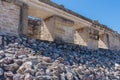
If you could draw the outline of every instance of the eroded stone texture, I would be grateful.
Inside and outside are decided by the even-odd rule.
[[[0,3],[0,33],[8,33],[8,34],[23,34],[36,39],[46,40],[46,41],[57,41],[57,42],[63,42],[86,46],[91,49],[104,48],[104,49],[120,49],[120,38],[119,38],[119,34],[116,33],[110,29],[103,25],[98,22],[98,21],[94,21],[92,22],[90,21],[90,24],[89,21],[85,19],[82,17],[81,18],[80,17],[73,14],[73,15],[70,15],[69,9],[68,11],[65,11],[65,12],[68,12],[68,13],[64,13],[64,9],[63,12],[61,10],[59,14],[53,14],[54,7],[53,8],[48,7],[49,4],[48,3],[44,5],[46,7],[41,9],[40,7],[43,7],[41,5],[39,6],[37,4],[35,4],[36,6],[32,6],[26,3],[26,4],[20,1],[22,3],[19,3],[19,1],[16,1],[16,0],[5,0],[5,1],[8,1],[8,2],[4,2],[4,0]],[[31,24],[29,24],[28,14],[36,17],[40,19],[42,18],[42,20],[40,20],[40,24],[38,25],[31,25]],[[0,38],[0,45],[8,44],[9,40],[6,39],[6,38]],[[78,19],[78,18],[75,18],[75,16],[80,18],[79,18],[81,22],[79,22],[79,20],[76,21],[75,19]],[[3,43],[2,40],[6,40],[7,42]],[[55,10],[55,12],[59,12],[59,10]],[[74,15],[74,17],[75,19],[71,19],[71,17],[73,18],[73,15]],[[45,8],[47,7],[48,8],[48,11]],[[59,14],[62,14],[62,15],[59,15]],[[33,23],[34,23],[34,20],[33,20]],[[17,5],[19,5],[18,7]],[[21,6],[21,8],[19,6]],[[55,8],[57,8],[56,6]],[[50,13],[48,13],[50,11]],[[36,46],[35,44],[34,46]],[[13,1],[16,1],[16,2]],[[51,1],[48,1],[51,2]],[[17,5],[14,5],[17,4]]]
[[[97,30],[91,27],[82,27],[75,29],[75,27],[74,22],[71,21],[65,18],[57,16],[53,15],[55,16],[50,17],[45,20],[41,20],[40,22],[41,24],[36,26],[32,25],[32,27],[29,23],[29,33],[32,35],[28,35],[31,37],[42,40],[51,41],[63,42],[76,44],[86,46],[91,49],[103,48],[105,49],[112,48],[110,49],[114,48],[115,49],[119,47],[120,45],[118,44],[119,42],[119,40],[117,36],[110,34],[105,33],[101,34],[99,34],[99,30]],[[35,21],[37,20],[33,20],[33,24]],[[39,21],[38,22],[39,24]]]
[[[32,33],[33,33],[34,38],[41,39],[41,40],[54,41],[54,40],[59,41],[71,43],[74,43],[74,31],[75,31],[73,27],[74,23],[74,22],[71,21],[61,17],[56,16],[52,16],[54,17],[51,17],[45,20],[46,21],[41,21],[41,25],[37,26],[34,26],[32,30],[29,25],[29,32]],[[35,30],[36,34],[35,34],[33,30]]]
[[[0,4],[0,32],[3,33],[8,33],[17,34],[18,33],[18,29],[20,17],[20,7],[17,6],[11,3],[3,2],[1,3]]]
[[[60,40],[64,42],[73,43],[74,43],[74,34],[75,30],[73,24],[74,26],[74,22],[69,20],[68,19],[57,16],[55,16],[55,29],[54,33],[55,35],[55,39],[59,41]]]
[[[3,80],[119,80],[120,78],[120,51],[105,49],[107,50],[103,49],[92,50],[87,48],[87,47],[69,44],[64,43],[60,44],[54,42],[50,43],[52,42],[41,41],[32,39],[25,36],[12,36],[4,35],[5,38],[10,40],[8,45],[4,45],[4,49],[1,49],[0,52],[0,79]]]
[[[109,42],[110,46],[110,49],[119,49],[120,45],[120,41],[119,37],[113,34],[109,34],[109,40],[110,44]]]
[[[100,48],[108,49],[110,45],[109,44],[110,40],[109,42],[109,38],[108,34],[102,34],[99,36],[99,40],[98,43],[99,41],[98,46]]]

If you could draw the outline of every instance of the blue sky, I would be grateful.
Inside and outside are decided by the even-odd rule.
[[[89,18],[93,20],[97,20],[101,23],[106,25],[112,29],[119,32],[120,34],[120,0],[52,0],[52,1],[57,3],[60,4],[61,4],[65,6],[65,8],[67,8],[84,16]]]

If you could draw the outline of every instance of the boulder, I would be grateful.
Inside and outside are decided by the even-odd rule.
[[[19,74],[14,74],[13,76],[13,80],[24,80],[24,77],[26,76]]]
[[[13,74],[14,76],[13,72],[9,71],[10,72],[4,72],[4,73],[5,78],[9,78],[7,77],[12,78],[13,78]]]
[[[1,67],[0,69],[0,76],[3,76],[4,75],[4,71]]]
[[[9,57],[7,57],[3,59],[3,62],[6,64],[10,64],[14,63],[14,62],[13,58]]]
[[[43,57],[43,60],[46,62],[50,63],[52,61],[50,57]]]
[[[25,80],[33,80],[33,76],[32,76],[28,73],[26,73],[24,79]]]
[[[16,72],[19,67],[19,65],[15,63],[7,65],[4,65],[4,69],[8,71],[11,71]]]
[[[28,61],[28,62],[23,63],[20,67],[17,72],[21,74],[24,74],[25,70],[30,69],[32,69],[32,62]]]

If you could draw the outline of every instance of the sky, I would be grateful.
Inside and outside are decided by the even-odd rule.
[[[79,13],[79,14],[84,16],[93,20],[98,20],[101,24],[105,24],[106,25],[110,28],[118,32],[119,34],[120,32],[120,0],[51,0],[54,2],[61,5],[61,4],[65,6],[64,7],[69,9],[77,13]]]

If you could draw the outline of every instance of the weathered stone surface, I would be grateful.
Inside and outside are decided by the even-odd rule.
[[[48,0],[44,3],[48,2],[44,5],[48,5],[48,3],[53,6],[54,7],[59,6],[56,8],[59,8],[57,11],[55,10],[55,12],[59,12],[59,9],[61,9],[63,10],[63,14],[62,12],[60,16],[49,13],[45,12],[47,11],[35,9],[31,7],[28,8],[28,5],[31,6],[27,3],[23,3],[22,1],[16,0],[2,0],[0,4],[0,18],[1,16],[0,23],[0,30],[1,34],[15,34],[15,35],[19,33],[20,34],[24,34],[33,38],[50,41],[64,42],[77,44],[79,45],[88,46],[88,48],[93,49],[101,48],[108,49],[120,49],[119,46],[120,48],[119,34],[105,26],[106,25],[99,24],[99,22],[97,21],[93,21],[84,17],[74,13],[75,12],[71,12],[70,10],[63,9],[63,5],[62,7],[55,4]],[[44,21],[38,19],[30,20],[29,21],[28,14],[34,16],[43,18]],[[2,42],[2,38],[0,36],[0,45],[3,44],[8,44],[9,40],[5,39],[4,40],[8,41],[5,43]],[[66,15],[65,15],[64,11],[69,13]],[[74,19],[73,17],[71,14],[75,14]],[[34,48],[36,45],[37,44],[33,44]],[[76,18],[78,19],[76,23],[76,21],[75,17]],[[41,0],[41,2],[44,2],[44,1]],[[87,24],[85,23],[89,23],[89,25]],[[69,10],[70,11],[70,15],[69,12]],[[13,42],[13,41],[14,40],[10,41]],[[26,43],[24,42],[23,42],[24,44]],[[52,8],[53,9],[54,11],[54,8]],[[28,34],[30,33],[31,35]],[[19,4],[20,6],[18,6]],[[19,7],[21,6],[21,8]],[[49,11],[51,11],[50,9]],[[32,22],[32,26],[31,24]],[[14,4],[15,3],[17,4]],[[81,22],[78,22],[79,21]]]
[[[120,47],[119,41],[119,37],[115,34],[109,33],[99,33],[99,31],[92,28],[83,28],[83,25],[80,23],[74,23],[74,21],[69,20],[62,17],[57,16],[53,16],[48,18],[40,23],[41,20],[37,21],[28,22],[27,23],[27,18],[28,12],[26,11],[32,7],[27,8],[29,7],[25,4],[21,4],[23,5],[21,9],[20,8],[20,7],[12,3],[5,2],[2,0],[3,1],[0,5],[0,80],[54,80],[119,80],[120,78],[120,51],[114,50],[109,50],[108,48],[116,49]],[[31,39],[31,38],[21,35],[20,36],[16,36],[6,35],[6,33],[11,34],[18,34],[18,30],[19,29],[20,32],[25,34],[30,30],[31,37],[36,39]],[[93,50],[87,48],[98,48],[98,47],[102,48],[106,48],[106,50],[104,49],[99,49]],[[55,40],[57,42],[48,42],[44,41],[36,40],[37,39],[46,40],[49,41],[53,41]],[[65,42],[78,44],[78,45],[68,44],[62,43],[60,42]],[[30,29],[26,30],[28,26],[30,26]],[[18,27],[20,22],[21,23],[21,27]],[[15,1],[13,0],[5,0],[8,1]],[[22,17],[22,19],[20,19],[20,14]],[[34,15],[34,13],[36,12],[32,11]],[[28,23],[31,25],[27,25]],[[78,46],[80,45],[84,45],[82,46]],[[22,28],[22,31],[20,31],[21,29]],[[86,46],[88,47],[83,47]]]
[[[49,57],[43,57],[43,60],[46,62],[51,62],[51,58]]]
[[[28,73],[26,73],[25,76],[24,80],[33,80],[33,77]]]
[[[5,72],[4,75],[6,79],[8,77],[13,78],[13,75],[15,75],[11,72]]]
[[[5,58],[4,57],[3,62],[6,64],[10,64],[14,63],[13,59],[9,57]]]
[[[0,54],[0,59],[6,58],[5,57],[5,55],[3,51],[1,51]]]
[[[3,76],[4,72],[4,71],[1,67],[0,69],[0,76]]]
[[[18,34],[19,19],[20,17],[19,18],[20,12],[20,7],[10,3],[6,2],[3,1],[3,4],[0,3],[0,18],[1,16],[0,21],[0,32],[3,33],[8,33],[11,34],[9,33],[14,34]]]
[[[17,72],[21,74],[22,74],[26,71],[25,70],[33,68],[32,67],[32,62],[25,62],[25,64],[24,62],[20,68],[19,68]]]
[[[24,80],[24,75],[19,74],[15,74],[13,77],[13,80]]]
[[[15,72],[19,67],[20,66],[15,63],[11,64],[7,65],[9,64],[5,65],[4,64],[4,69],[8,71],[12,71]]]
[[[7,38],[14,41],[15,43],[12,43],[12,45],[10,40],[9,44],[10,43],[9,45],[3,45],[5,46],[3,50],[0,50],[0,55],[3,55],[4,53],[4,57],[1,57],[0,62],[0,79],[7,80],[35,80],[33,79],[40,80],[44,80],[42,79],[49,80],[74,80],[90,80],[88,79],[95,80],[100,80],[104,79],[105,80],[114,79],[119,80],[120,76],[120,56],[119,51],[111,50],[106,50],[102,49],[94,50],[89,49],[86,47],[76,45],[56,43],[52,43],[41,41],[35,40],[31,40],[26,37],[21,37],[15,38],[7,36],[6,38]],[[39,54],[39,52],[42,52],[42,54]],[[31,45],[34,44],[35,46]],[[17,41],[19,42],[17,43],[16,43]],[[21,41],[18,40],[20,40],[21,38]]]

